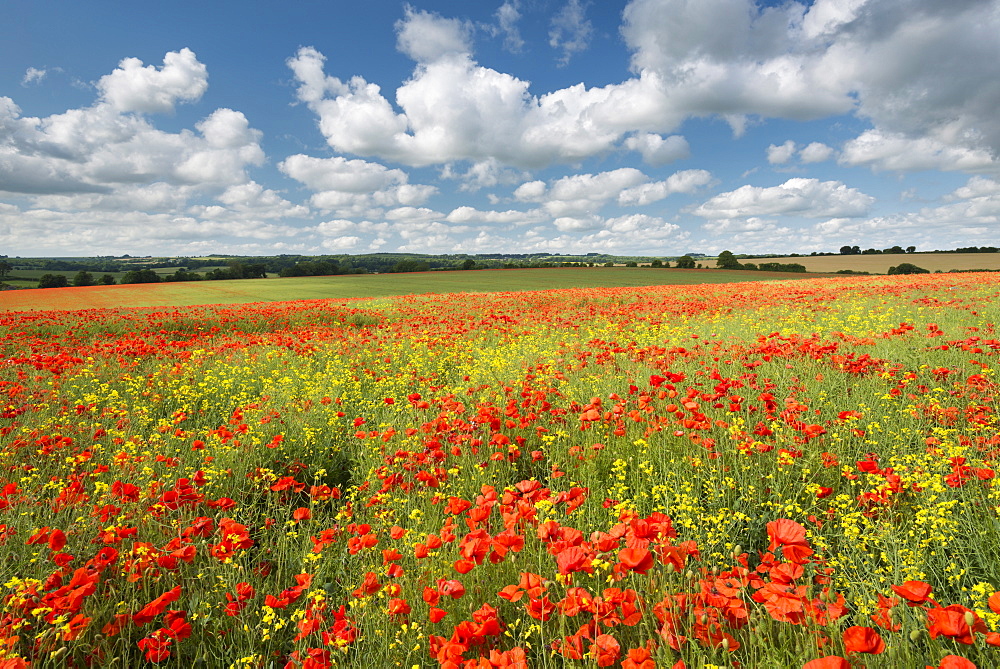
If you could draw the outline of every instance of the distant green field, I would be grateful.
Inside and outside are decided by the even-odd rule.
[[[675,285],[811,278],[816,275],[744,271],[658,269],[646,268],[560,268],[435,272],[403,274],[354,275],[124,285],[7,291],[0,293],[0,311],[35,310],[67,310],[124,307],[181,306],[204,304],[227,304],[315,299],[343,299],[431,293],[496,292],[541,290],[558,288],[623,287],[654,285]]]

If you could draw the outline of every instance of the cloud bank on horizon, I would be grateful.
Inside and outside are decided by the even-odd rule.
[[[223,72],[217,96],[213,61],[181,42],[149,64],[129,53],[88,81],[73,79],[73,62],[27,62],[0,96],[0,254],[21,255],[360,253],[395,250],[426,253],[595,252],[673,255],[689,251],[786,252],[834,251],[844,244],[878,248],[915,245],[922,250],[1000,243],[1000,0],[820,0],[774,4],[747,0],[632,0],[610,15],[581,0],[531,4],[507,0],[483,16],[449,16],[429,2],[383,12],[383,33],[363,33],[372,54],[346,70],[337,59],[342,44],[295,41],[295,26],[284,28],[288,51],[250,50]],[[283,79],[256,75],[280,66]],[[228,76],[247,82],[241,88],[226,85]],[[54,111],[32,115],[32,104]]]

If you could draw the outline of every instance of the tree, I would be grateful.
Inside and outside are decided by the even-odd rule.
[[[61,274],[46,274],[39,278],[38,288],[49,288],[68,287],[68,282],[66,276]]]
[[[658,268],[663,267],[663,261],[657,258],[658,259],[654,259],[651,263],[651,267]]]
[[[890,267],[888,271],[888,275],[907,274],[917,274],[930,273],[929,270],[916,266],[911,263],[902,263],[898,266]]]
[[[114,285],[117,283],[115,277],[110,274],[104,274],[99,280],[100,285]]]
[[[677,268],[682,269],[695,269],[695,262],[693,258],[689,255],[685,255],[678,258],[677,263]]]
[[[722,269],[740,269],[742,266],[733,254],[730,251],[726,250],[718,254],[716,266]]]
[[[906,248],[906,253],[910,254],[916,252],[916,247],[912,245]]]
[[[72,286],[92,286],[96,284],[93,277],[89,272],[81,270],[74,277],[72,281]]]
[[[853,247],[849,245],[845,245],[840,248],[840,254],[845,255],[850,255],[854,254]]]
[[[604,263],[605,268],[606,267],[614,267],[615,265],[616,264],[612,261],[608,261]]]
[[[156,283],[161,281],[159,275],[151,269],[132,270],[125,273],[122,277],[120,283],[125,284]]]
[[[0,259],[0,280],[3,280],[8,274],[11,271],[12,267],[5,259]]]
[[[883,250],[883,253],[888,254],[901,254],[905,253],[904,249],[900,245],[895,245],[887,249]]]
[[[461,267],[462,270],[471,270],[475,268],[476,264],[475,260],[471,258],[467,258],[463,263]]]

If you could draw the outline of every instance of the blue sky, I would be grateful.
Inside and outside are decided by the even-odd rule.
[[[844,245],[883,248],[897,244],[925,250],[1000,244],[1000,0],[817,0],[813,2],[756,2],[752,0],[516,0],[347,3],[330,1],[133,3],[9,0],[0,9],[0,20],[8,29],[0,49],[0,249],[6,255],[158,255],[410,252],[437,253],[554,252],[662,255],[729,250],[739,253],[835,251]]]

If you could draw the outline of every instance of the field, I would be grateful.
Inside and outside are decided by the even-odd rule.
[[[317,300],[246,305],[3,313],[0,436],[0,667],[445,667],[797,668],[994,667],[1000,665],[1000,493],[995,480],[1000,443],[997,414],[998,290],[993,275],[959,274],[744,283],[387,297],[360,302]]]
[[[804,278],[800,275],[769,272],[737,272],[717,270],[672,270],[623,268],[559,268],[365,275],[215,281],[84,287],[0,292],[0,311],[109,308],[124,306],[139,307],[250,303],[304,299],[338,299],[433,293],[496,292],[581,287],[626,287],[669,284],[673,285]]]
[[[748,260],[755,263],[766,262],[793,263],[803,264],[808,272],[819,272],[832,273],[846,269],[857,271],[864,271],[874,274],[886,274],[891,266],[910,263],[933,272],[948,272],[952,270],[1000,270],[1000,253],[917,253],[911,254],[808,256],[759,259]],[[709,264],[714,265],[714,261],[709,260]]]

